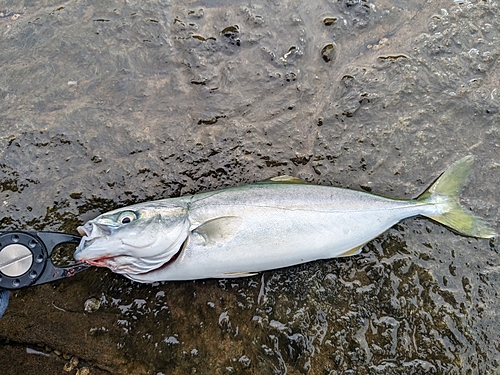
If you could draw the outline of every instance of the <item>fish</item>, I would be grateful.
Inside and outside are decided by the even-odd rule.
[[[261,182],[209,192],[136,204],[105,213],[76,228],[83,237],[74,254],[76,260],[100,267],[106,267],[135,281],[145,283],[161,281],[246,277],[267,270],[282,268],[316,260],[350,256],[360,253],[364,245],[405,218],[421,215],[444,225],[462,235],[480,238],[491,238],[497,235],[486,221],[473,215],[460,204],[458,195],[470,172],[474,158],[471,154],[454,163],[418,198],[409,200],[395,199],[355,190],[312,184],[291,176],[279,176]]]

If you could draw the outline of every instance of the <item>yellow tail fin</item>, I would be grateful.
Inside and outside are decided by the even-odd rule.
[[[474,156],[467,156],[452,164],[418,199],[418,201],[424,201],[445,203],[447,210],[441,214],[428,217],[434,220],[449,227],[454,230],[464,235],[481,238],[491,238],[497,235],[495,231],[483,220],[466,211],[459,203],[458,194],[465,182],[470,172],[474,160]]]

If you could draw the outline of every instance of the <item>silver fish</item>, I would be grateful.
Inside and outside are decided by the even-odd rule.
[[[74,255],[76,260],[106,267],[135,281],[144,282],[249,276],[261,271],[290,266],[310,261],[358,254],[365,244],[404,218],[422,215],[441,223],[464,235],[488,239],[497,235],[486,222],[470,214],[459,204],[458,193],[471,169],[474,157],[468,156],[455,163],[418,198],[413,200],[392,199],[363,192],[333,187],[313,185],[292,177],[282,176],[258,183],[206,193],[138,204],[105,213],[77,228],[83,237]]]

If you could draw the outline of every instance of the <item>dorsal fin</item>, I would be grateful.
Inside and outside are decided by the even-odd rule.
[[[299,184],[307,184],[309,183],[305,181],[296,177],[294,177],[286,175],[281,175],[283,176],[278,176],[262,181],[262,183],[281,183],[294,184],[292,183]]]

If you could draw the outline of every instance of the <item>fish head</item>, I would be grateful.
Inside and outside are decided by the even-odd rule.
[[[77,228],[78,232],[83,236],[74,254],[74,258],[78,261],[83,261],[95,266],[108,267],[114,272],[127,276],[131,278],[135,275],[142,275],[155,270],[167,263],[180,251],[189,234],[189,222],[185,208],[177,206],[151,202],[151,204],[141,204],[127,207],[105,213]]]

